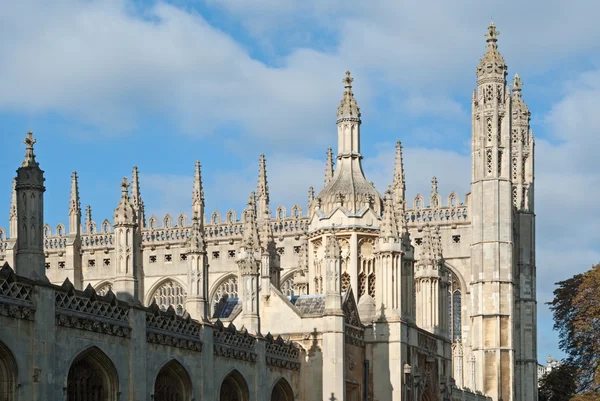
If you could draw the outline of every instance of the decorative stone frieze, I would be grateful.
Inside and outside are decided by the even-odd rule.
[[[178,316],[171,305],[166,312],[161,311],[157,304],[154,301],[146,315],[146,338],[147,342],[161,345],[176,347],[198,352],[202,351],[202,342],[200,339],[200,332],[201,324],[192,320],[187,312],[182,316]]]
[[[266,364],[269,366],[296,371],[300,369],[300,364],[299,360],[300,350],[293,342],[284,340],[281,336],[274,338],[270,333],[265,337],[266,343]]]
[[[226,328],[220,320],[217,320],[215,324],[213,335],[214,347],[214,355],[251,362],[256,362],[257,356],[255,348],[256,341],[255,337],[251,336],[245,329],[238,331],[235,326],[231,322]]]

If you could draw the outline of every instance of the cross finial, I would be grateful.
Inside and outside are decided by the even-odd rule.
[[[128,192],[129,184],[127,180],[127,177],[123,177],[123,180],[120,186],[121,186],[122,190],[122,197],[124,198],[128,198]]]
[[[23,167],[37,166],[35,159],[34,149],[34,145],[37,141],[33,138],[33,132],[29,131],[25,140],[23,141],[26,146],[26,151],[25,158],[22,164]]]
[[[351,74],[349,70],[347,70],[346,73],[346,75],[342,82],[344,83],[346,88],[350,88],[353,86],[351,85],[354,79],[351,76]]]
[[[432,193],[437,193],[438,191],[438,182],[436,177],[434,176],[432,179]]]

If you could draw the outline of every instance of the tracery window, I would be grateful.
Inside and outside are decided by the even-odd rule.
[[[344,272],[341,277],[341,290],[342,292],[346,292],[350,287],[351,283],[350,281],[351,281],[350,275],[346,272]]]
[[[183,315],[186,293],[183,287],[179,284],[169,279],[157,288],[152,297],[161,310],[165,311],[172,305],[178,315]]]
[[[282,293],[286,296],[294,296],[294,280],[293,276],[292,276],[281,283],[280,289]]]
[[[449,331],[449,338],[453,341],[461,339],[462,329],[462,293],[458,277],[448,269],[450,275],[449,280],[448,293],[448,311],[449,317],[448,321],[450,324],[448,325]]]
[[[212,299],[212,303],[213,311],[215,311],[216,307],[223,298],[238,298],[238,281],[237,276],[230,276],[229,278],[222,282],[216,290],[214,294]]]

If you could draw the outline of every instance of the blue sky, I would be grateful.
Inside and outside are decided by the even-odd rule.
[[[500,32],[499,47],[508,64],[510,78],[517,72],[525,83],[523,95],[532,112],[532,125],[536,138],[536,184],[539,358],[559,354],[550,314],[543,303],[551,299],[553,283],[600,263],[600,165],[596,162],[600,141],[600,30],[594,29],[600,5],[594,1],[539,0],[524,2],[429,1],[425,2],[334,0],[174,0],[170,2],[64,0],[49,2],[26,0],[4,4],[0,14],[0,119],[2,154],[0,158],[0,210],[6,210],[0,226],[7,226],[11,181],[22,157],[25,132],[33,130],[38,140],[37,154],[47,178],[46,221],[53,226],[67,219],[70,174],[75,169],[79,173],[82,204],[91,204],[96,222],[111,217],[119,198],[119,181],[137,164],[141,173],[142,191],[149,215],[189,211],[195,159],[202,162],[208,213],[218,207],[223,214],[231,207],[239,213],[255,184],[259,154],[266,153],[272,204],[306,205],[308,185],[321,189],[326,147],[336,145],[335,112],[341,95],[344,70],[350,69],[355,79],[354,90],[363,114],[362,149],[366,174],[382,191],[391,180],[394,142],[399,139],[404,143],[409,196],[429,192],[431,176],[437,175],[441,194],[455,190],[462,196],[470,190],[470,98],[475,85],[475,68],[485,49],[484,33],[492,16]]]

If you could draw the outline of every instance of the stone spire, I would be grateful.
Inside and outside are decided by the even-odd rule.
[[[401,142],[397,140],[393,181],[393,200],[396,218],[400,219],[404,216],[405,208],[405,190],[406,192],[405,175],[403,161],[402,145]]]
[[[203,185],[201,175],[201,165],[199,161],[196,161],[193,191],[192,199],[193,219],[200,219],[202,226],[204,223],[204,196]]]
[[[145,209],[143,200],[141,194],[139,180],[139,172],[137,166],[134,166],[132,174],[131,196],[131,200],[133,205],[136,212],[137,219],[139,231],[146,227],[145,214]]]
[[[17,225],[16,273],[22,276],[35,278],[46,281],[43,231],[44,219],[44,174],[35,159],[34,148],[35,140],[32,133],[28,132],[27,137],[24,142],[26,146],[25,158],[17,172],[15,188],[18,221],[23,223]]]
[[[192,318],[200,320],[209,318],[208,287],[208,263],[206,253],[206,246],[204,234],[204,196],[201,177],[201,167],[199,161],[196,161],[194,183],[192,199],[192,227],[190,235],[190,251],[188,257],[188,293],[186,299],[186,310]]]
[[[259,282],[261,262],[261,253],[255,211],[255,193],[253,192],[250,196],[247,208],[244,214],[244,218],[242,243],[238,255],[237,262],[239,270],[239,281],[242,285],[243,290],[242,297],[242,315],[241,319],[246,329],[250,332],[260,332],[259,303]]]
[[[381,213],[382,205],[382,198],[373,185],[365,177],[361,166],[360,141],[360,112],[352,91],[352,79],[348,71],[344,80],[345,90],[337,113],[338,143],[337,163],[334,171],[328,154],[328,159],[326,173],[326,185],[317,197],[319,201],[314,207],[319,208],[324,215],[328,214],[340,206],[351,213],[355,213],[362,208],[366,206],[372,209],[377,214]]]
[[[513,205],[517,210],[531,212],[533,211],[533,158],[534,138],[530,126],[530,112],[528,107],[522,97],[522,89],[523,83],[518,74],[515,74],[512,85],[512,117],[511,150],[512,158],[511,167],[512,195]]]
[[[76,235],[80,234],[81,228],[81,207],[77,172],[72,172],[71,183],[70,203],[69,210],[69,233],[72,235]]]
[[[256,219],[255,206],[255,194],[256,193],[252,192],[249,198],[248,205],[247,209],[245,210],[244,217],[242,242],[241,247],[247,252],[251,252],[260,251],[260,247],[257,223]]]
[[[346,75],[342,82],[345,88],[342,99],[338,108],[337,113],[338,122],[343,119],[350,119],[354,121],[360,122],[361,113],[359,107],[352,91],[352,83],[354,79],[351,76],[350,71],[346,71]]]
[[[392,191],[391,187],[385,192],[384,203],[384,207],[379,237],[386,240],[392,239],[398,241],[399,235],[395,213],[394,208],[394,202],[392,196]]]
[[[312,186],[310,186],[308,192],[308,206],[310,207],[311,204],[315,197],[314,187]]]
[[[495,23],[491,22],[486,33],[487,41],[487,48],[486,52],[480,61],[477,70],[477,75],[480,81],[487,78],[495,78],[499,77],[503,79],[506,77],[507,71],[507,66],[502,55],[498,52],[497,38],[500,32],[496,30]]]
[[[10,205],[9,220],[9,235],[11,239],[16,238],[18,230],[17,225],[18,225],[17,210],[17,202],[16,183],[16,179],[13,179],[12,186],[11,201]]]
[[[257,211],[258,215],[257,218],[262,219],[270,215],[269,204],[269,192],[267,179],[266,166],[266,159],[264,154],[261,154],[259,161],[259,169],[257,191],[258,200]]]
[[[92,232],[92,225],[93,221],[92,218],[92,209],[90,205],[89,204],[86,208],[86,217],[85,221],[86,227],[86,232],[87,234],[91,234]]]
[[[325,173],[325,186],[327,186],[333,177],[334,166],[333,157],[333,152],[331,147],[330,146],[327,150],[326,170]]]

